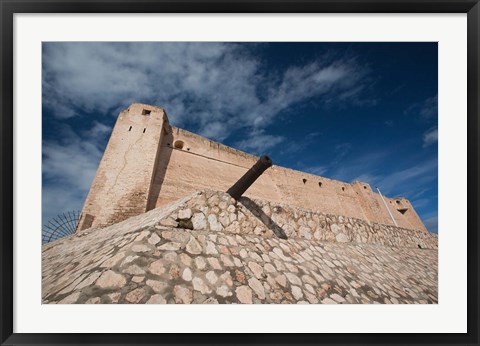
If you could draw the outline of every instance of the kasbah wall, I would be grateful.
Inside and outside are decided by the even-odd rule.
[[[93,227],[100,228],[114,224],[126,219],[172,202],[199,190],[210,189],[224,192],[239,179],[259,158],[221,144],[179,128],[170,125],[165,111],[161,108],[136,102],[120,113],[84,205],[77,231]],[[251,198],[289,205],[327,214],[351,217],[367,221],[388,225],[394,224],[379,194],[375,193],[367,183],[361,182],[346,183],[274,165],[265,172],[247,191],[244,195]],[[384,196],[387,205],[399,227],[409,229],[428,232],[410,202],[405,198],[389,198]]]

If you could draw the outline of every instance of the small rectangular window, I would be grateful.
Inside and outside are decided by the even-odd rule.
[[[147,116],[151,114],[151,110],[143,109],[142,111],[142,115],[146,115]]]

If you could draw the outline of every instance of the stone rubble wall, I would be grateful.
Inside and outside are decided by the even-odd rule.
[[[398,229],[387,226],[366,224],[350,218],[330,216],[243,198],[237,204],[228,194],[212,191],[200,191],[161,208],[156,209],[102,229],[89,229],[44,245],[42,253],[42,303],[74,303],[339,303],[438,303],[438,260],[435,237],[421,238],[424,233]],[[422,240],[422,250],[416,246]]]
[[[404,247],[438,249],[438,239],[436,235],[427,232],[405,229],[393,226],[380,224],[349,217],[325,214],[295,207],[258,200],[253,200],[243,197],[237,202],[226,193],[209,190],[205,190],[197,193],[177,210],[161,221],[162,225],[166,226],[216,232],[222,231],[226,233],[263,235],[269,237],[276,235],[291,238],[297,238],[330,242],[348,243],[349,242],[374,244],[393,247]]]
[[[437,303],[437,258],[435,250],[399,249],[363,244],[322,243],[314,240],[269,238],[253,235],[236,235],[219,232],[214,234],[201,231],[179,230],[161,226],[151,226],[141,231],[136,231],[111,239],[89,244],[91,251],[79,252],[76,245],[87,237],[77,238],[59,253],[60,257],[54,256],[54,252],[44,253],[43,289],[42,293],[43,303],[67,304],[72,303],[141,303],[154,304],[177,303],[309,303],[313,304],[364,303]],[[70,251],[70,256],[64,256],[64,250]]]

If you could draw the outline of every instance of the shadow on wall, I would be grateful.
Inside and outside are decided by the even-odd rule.
[[[271,230],[275,235],[282,239],[287,239],[287,236],[284,230],[273,221],[268,215],[264,213],[260,206],[254,202],[254,201],[247,197],[242,196],[238,201],[241,204],[246,208]]]
[[[154,209],[156,205],[163,183],[165,179],[166,172],[168,167],[172,152],[173,142],[173,136],[171,128],[169,128],[168,133],[164,134],[163,138],[160,144],[161,146],[159,155],[158,159],[157,168],[154,177],[153,182],[148,198],[147,207],[146,211]]]

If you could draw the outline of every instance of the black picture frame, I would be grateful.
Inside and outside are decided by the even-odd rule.
[[[0,339],[2,345],[69,344],[121,345],[184,344],[384,344],[427,344],[478,345],[479,311],[479,264],[478,252],[480,248],[478,233],[479,159],[479,143],[480,55],[479,25],[480,7],[478,0],[303,0],[294,0],[198,1],[126,0],[115,2],[104,0],[97,1],[35,0],[26,1],[0,0],[1,22],[1,152],[0,162],[1,200],[0,217],[2,228],[0,235],[1,246],[0,263],[1,276]],[[467,133],[468,153],[468,282],[468,332],[464,334],[272,334],[109,334],[26,334],[13,332],[13,230],[15,226],[13,222],[13,182],[15,178],[13,167],[13,63],[13,18],[15,13],[309,13],[467,13],[468,71],[468,129]]]

